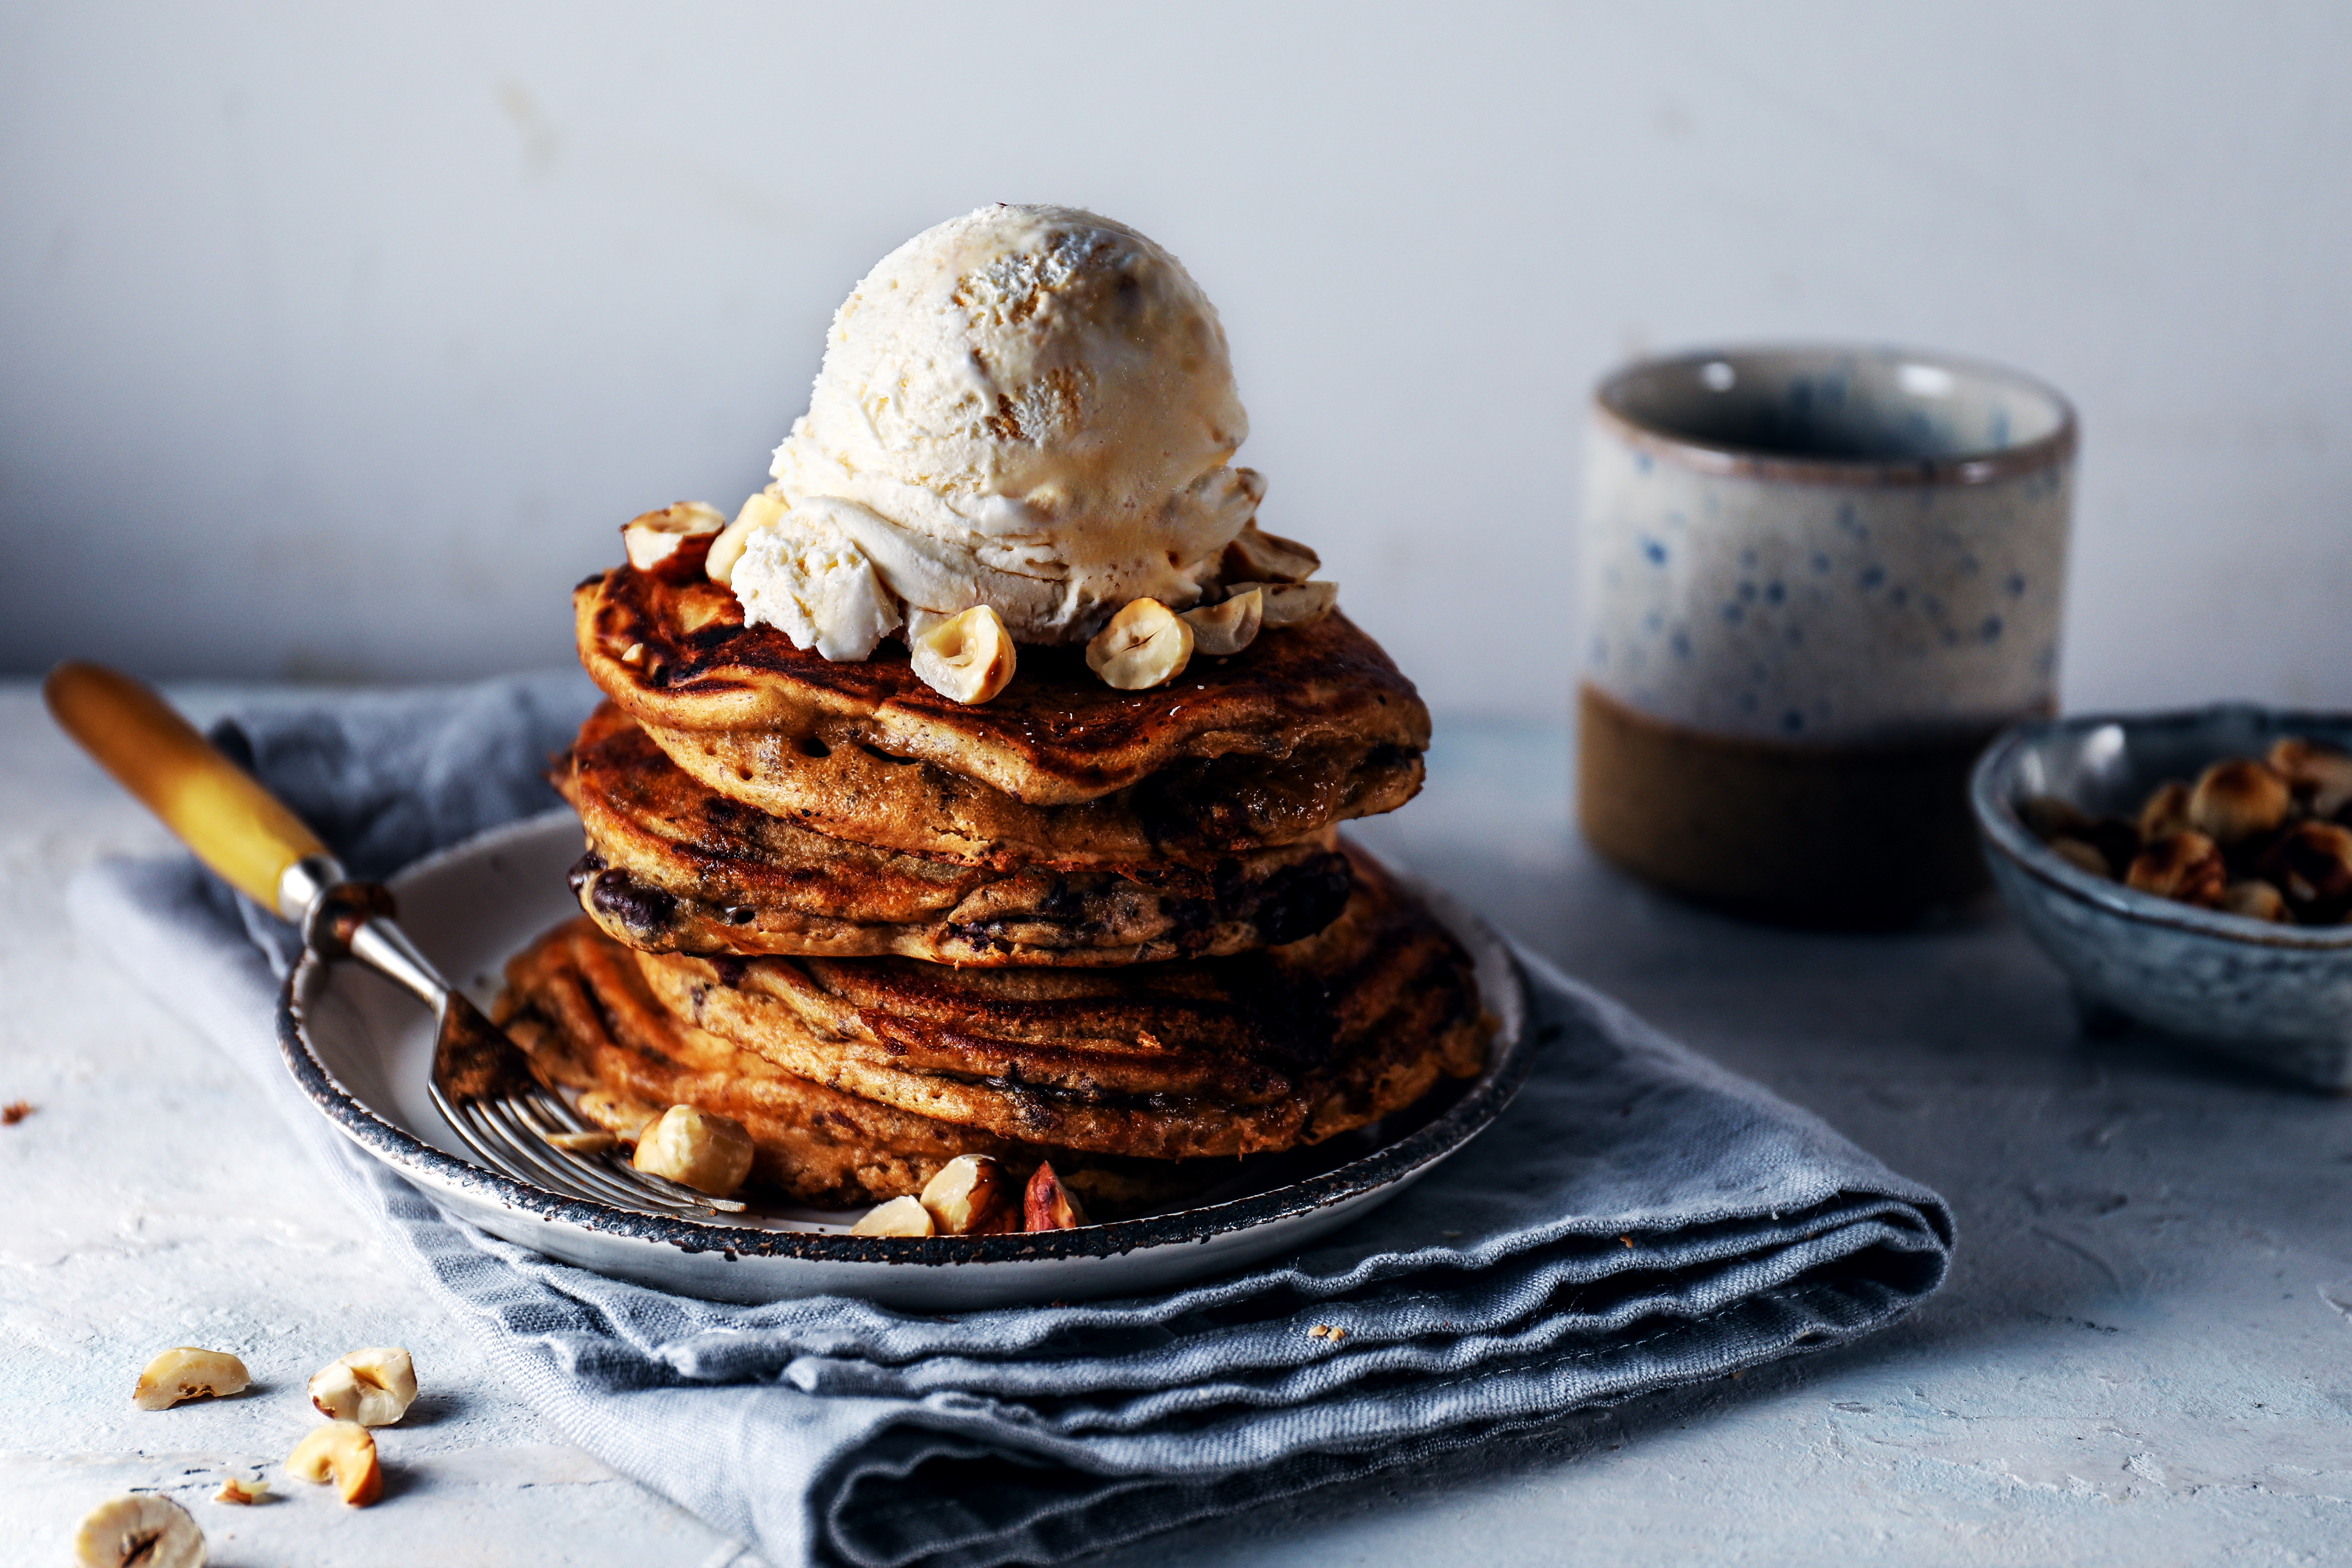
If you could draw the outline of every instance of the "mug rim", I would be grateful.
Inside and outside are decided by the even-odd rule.
[[[2070,459],[2078,448],[2078,421],[2073,403],[2047,381],[2005,365],[1957,354],[1891,345],[1809,342],[1781,342],[1725,345],[1643,356],[1618,367],[1601,379],[1591,397],[1595,425],[1638,449],[1700,473],[1784,482],[1862,485],[1975,486],[2035,472]],[[1919,458],[1842,458],[1794,455],[1700,437],[1641,419],[1616,402],[1635,377],[1673,366],[1820,357],[1827,355],[1906,362],[1999,382],[2049,402],[2058,417],[2053,429],[2033,440],[2006,447]]]

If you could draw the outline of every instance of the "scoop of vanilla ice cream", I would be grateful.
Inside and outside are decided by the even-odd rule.
[[[853,543],[903,607],[950,614],[984,603],[998,611],[1017,641],[1082,642],[1128,601],[1147,595],[1180,608],[1197,601],[1224,547],[1251,521],[1265,488],[1258,474],[1227,463],[1248,432],[1222,327],[1207,298],[1173,256],[1127,226],[1074,208],[996,205],[920,233],[881,260],[837,310],[807,412],[775,452],[769,493],[783,509],[779,529],[822,510],[824,527]],[[765,567],[747,548],[733,579],[740,592],[767,595]]]

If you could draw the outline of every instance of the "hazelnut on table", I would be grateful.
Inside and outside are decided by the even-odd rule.
[[[355,1422],[367,1427],[397,1424],[416,1398],[417,1385],[410,1353],[403,1347],[383,1347],[358,1350],[339,1358],[311,1376],[307,1391],[315,1408],[331,1419]]]
[[[117,1497],[99,1505],[82,1521],[75,1542],[76,1562],[83,1568],[204,1568],[207,1551],[202,1531],[185,1510],[168,1498],[148,1492]]]
[[[354,1422],[338,1420],[316,1428],[299,1441],[286,1461],[286,1469],[299,1479],[322,1483],[332,1479],[342,1500],[352,1507],[373,1505],[381,1496],[382,1476],[376,1444],[366,1427]]]
[[[226,1352],[184,1346],[165,1351],[152,1360],[142,1373],[134,1386],[133,1404],[142,1410],[163,1410],[184,1400],[231,1395],[244,1390],[251,1380],[240,1359]]]

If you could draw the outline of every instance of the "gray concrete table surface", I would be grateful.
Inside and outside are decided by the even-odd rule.
[[[1442,720],[1424,796],[1361,837],[1460,894],[1554,960],[1701,1050],[1818,1112],[1900,1171],[1937,1186],[1958,1210],[1961,1243],[1948,1288],[1902,1325],[1866,1342],[1563,1421],[1539,1434],[1167,1535],[1094,1561],[1128,1568],[1208,1562],[1261,1564],[1577,1563],[2272,1563],[2352,1559],[2352,1105],[2265,1080],[2162,1040],[2080,1038],[2061,979],[1995,907],[1935,930],[1867,939],[1780,931],[1735,923],[1664,900],[1592,860],[1572,833],[1562,729]],[[127,1486],[166,1486],[198,1515],[223,1564],[724,1564],[741,1549],[561,1440],[516,1403],[311,1173],[236,1072],[65,924],[62,883],[98,855],[161,849],[164,835],[50,730],[29,683],[0,683],[0,1098],[37,1107],[0,1140],[0,1556],[60,1563],[89,1504]],[[428,1393],[385,1445],[394,1467],[384,1503],[359,1511],[280,1478],[281,1501],[247,1511],[206,1501],[225,1468],[270,1472],[311,1419],[300,1384],[334,1353],[381,1342],[409,1344]],[[155,1349],[192,1342],[243,1353],[260,1384],[244,1397],[152,1415],[131,1408],[128,1384]],[[217,711],[230,692],[182,690],[192,711]]]

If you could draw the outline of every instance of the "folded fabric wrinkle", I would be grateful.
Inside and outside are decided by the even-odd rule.
[[[517,1394],[582,1447],[784,1564],[959,1568],[1055,1561],[1495,1438],[1583,1408],[1730,1373],[1872,1333],[1918,1305],[1945,1278],[1954,1233],[1944,1200],[1893,1173],[1816,1119],[1670,1041],[1622,1008],[1524,952],[1544,1057],[1517,1101],[1495,1127],[1402,1197],[1297,1258],[1156,1298],[931,1316],[830,1297],[741,1307],[668,1295],[551,1261],[452,1221],[319,1118],[279,1064],[271,1023],[292,934],[185,858],[107,861],[81,874],[70,894],[76,922],[247,1072],[385,1245],[461,1322]],[[226,722],[217,734],[357,869],[374,876],[550,803],[541,772],[593,702],[583,681],[551,677],[260,708]]]

